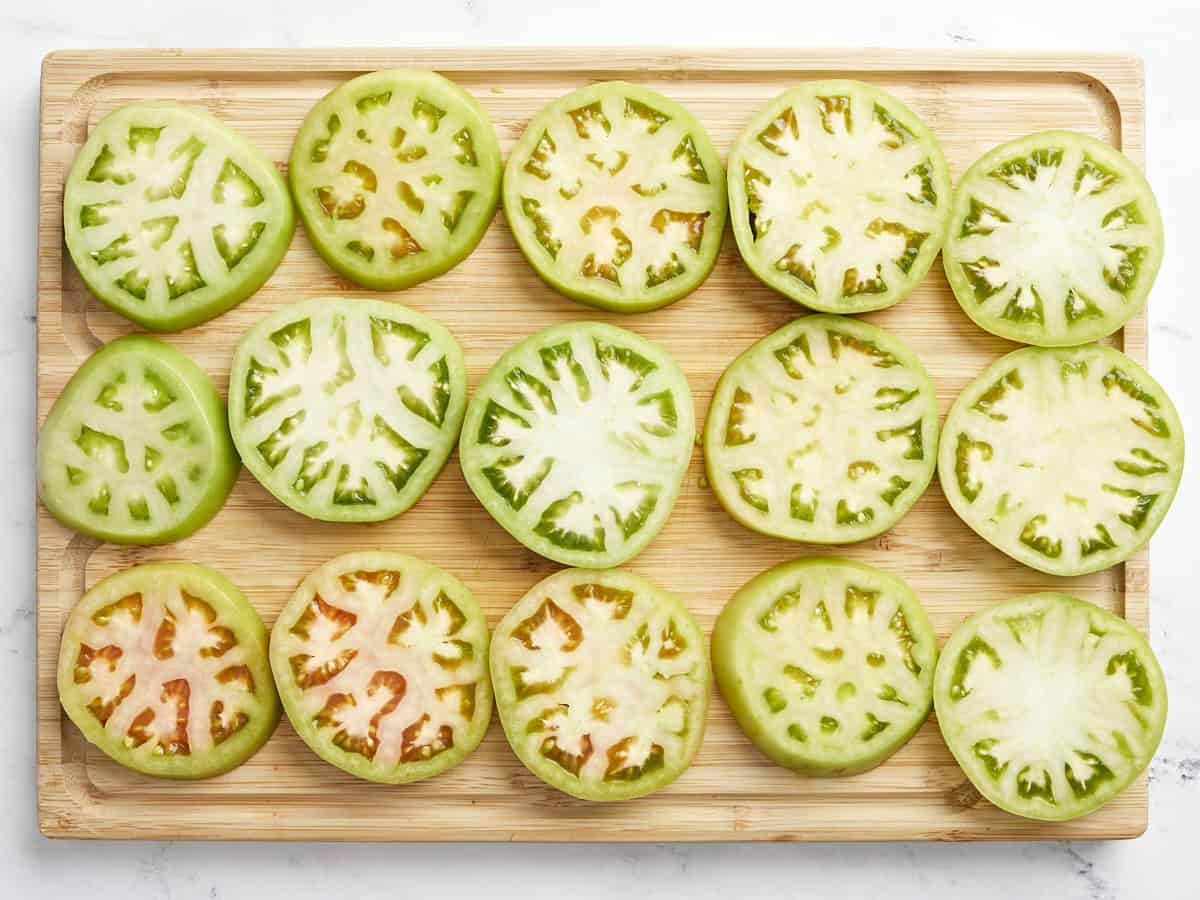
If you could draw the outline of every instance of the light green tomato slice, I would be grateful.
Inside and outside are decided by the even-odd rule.
[[[239,465],[220,397],[207,375],[183,353],[153,338],[137,335],[116,339],[95,352],[74,375],[52,407],[40,431],[38,443],[38,490],[43,503],[62,524],[104,541],[122,544],[161,544],[183,539],[210,521],[222,507],[236,479]]]
[[[155,563],[133,567],[102,580],[84,595],[68,616],[62,638],[57,675],[59,695],[64,710],[89,741],[122,766],[146,774],[183,780],[219,775],[243,763],[265,743],[279,722],[280,708],[267,659],[267,635],[261,619],[240,591],[219,573],[192,563]]]
[[[587,800],[619,800],[642,796],[669,785],[689,767],[702,741],[711,689],[711,675],[703,633],[680,600],[646,579],[618,570],[599,571],[565,570],[542,581],[514,605],[495,630],[489,662],[498,711],[507,739],[520,760],[536,777],[565,793]]]
[[[931,708],[937,641],[929,619],[912,590],[900,579],[867,565],[839,559],[807,559],[784,563],[757,576],[735,593],[719,616],[713,632],[713,660],[718,686],[744,732],[773,761],[804,774],[822,776],[854,775],[877,766],[909,740],[925,720]]]
[[[940,146],[924,122],[897,98],[878,88],[853,80],[807,82],[778,96],[752,118],[730,153],[728,169],[730,216],[741,255],[755,275],[767,285],[811,309],[837,313],[856,313],[892,306],[909,293],[927,273],[943,242],[951,203],[950,179]]]
[[[504,214],[522,251],[541,278],[564,295],[589,305],[621,312],[641,312],[672,303],[698,287],[714,267],[727,215],[722,166],[705,130],[686,109],[652,90],[622,82],[601,82],[576,91],[549,104],[533,118],[510,155],[504,177]]]
[[[1170,508],[1182,474],[1184,446],[1182,424],[1168,396],[1149,375],[1121,352],[1097,344],[1058,350],[1024,348],[1002,357],[962,391],[947,415],[939,457],[939,477],[945,495],[961,519],[996,548],[1028,566],[1053,575],[1079,575],[1104,569],[1128,558],[1148,541]]]
[[[371,73],[347,81],[319,101],[308,114],[294,142],[289,162],[289,176],[296,203],[312,246],[333,269],[362,286],[378,290],[398,290],[440,275],[462,261],[478,245],[494,214],[500,190],[501,158],[492,123],[476,100],[452,82],[433,72],[396,69]]]
[[[393,551],[351,552],[331,560],[307,576],[280,613],[271,633],[270,662],[288,718],[308,747],[330,764],[366,780],[395,784],[425,779],[458,765],[480,744],[490,720],[493,699],[487,669],[489,635],[485,616],[467,587],[434,565]]]
[[[761,533],[798,541],[831,544],[861,541],[891,528],[915,503],[931,481],[937,454],[938,414],[933,387],[921,362],[898,338],[869,323],[843,317],[819,315],[799,319],[759,341],[735,360],[720,378],[706,420],[704,450],[708,479],[722,505],[737,521]]]
[[[294,212],[287,186],[272,162],[245,140],[204,111],[172,103],[133,103],[106,116],[93,131],[72,166],[64,192],[65,240],[72,259],[86,285],[103,303],[147,329],[175,332],[217,316],[255,292],[268,278],[285,254],[294,230]]]
[[[945,270],[958,302],[970,318],[987,331],[1009,339],[1042,346],[1076,346],[1112,333],[1143,308],[1164,254],[1162,225],[1154,193],[1137,167],[1112,146],[1083,134],[1050,130],[997,146],[971,166],[957,187],[943,259]]]
[[[229,419],[233,436],[247,468],[278,500],[310,518],[341,522],[374,522],[402,514],[420,498],[447,461],[458,435],[466,403],[466,374],[461,352],[452,335],[435,320],[392,302],[319,298],[287,306],[257,323],[241,340],[234,355],[230,378]]]
[[[1167,710],[1166,682],[1146,639],[1127,622],[1091,604],[1061,593],[1041,593],[1004,601],[969,618],[954,631],[941,653],[933,685],[937,721],[949,748],[977,791],[1001,809],[1028,818],[1056,821],[1071,819],[1093,812],[1124,790],[1147,767],[1163,735]]]
[[[463,425],[459,459],[468,485],[497,522],[529,549],[558,562],[590,568],[615,566],[637,555],[662,528],[674,504],[691,455],[695,430],[692,398],[685,376],[665,350],[629,331],[602,323],[574,323],[546,329],[522,341],[498,360],[473,395]]]

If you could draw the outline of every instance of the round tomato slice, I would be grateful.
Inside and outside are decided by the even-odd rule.
[[[1148,541],[1170,508],[1182,474],[1184,447],[1182,424],[1168,396],[1148,374],[1120,351],[1097,345],[1057,350],[1025,348],[1002,357],[963,390],[947,415],[939,457],[939,477],[945,495],[960,518],[996,548],[1028,566],[1053,575],[1070,576],[1102,570],[1126,559]]]
[[[623,571],[565,570],[542,581],[514,605],[497,627],[489,659],[498,710],[509,744],[525,766],[542,781],[566,793],[586,800],[620,800],[646,795],[671,783],[689,767],[702,741],[712,680],[702,631],[680,600],[647,580]]]
[[[248,469],[280,502],[313,519],[346,522],[380,521],[402,513],[417,501],[443,467],[458,438],[468,390],[462,353],[451,334],[434,320],[392,302],[324,298],[292,304],[263,319],[243,336],[235,353],[231,371],[229,416],[233,437]]]
[[[207,523],[221,508],[236,479],[239,466],[236,451],[229,435],[223,403],[206,374],[183,353],[153,338],[135,335],[116,339],[95,352],[78,370],[52,407],[40,431],[38,446],[38,487],[43,504],[65,525],[104,541],[126,544],[161,544],[183,539]]]
[[[1028,818],[1057,821],[1071,819],[1094,811],[1125,789],[1147,767],[1163,735],[1167,709],[1166,682],[1147,640],[1125,621],[1087,602],[1061,593],[1041,593],[1008,600],[970,617],[955,630],[943,649],[934,680],[934,699],[938,723],[949,748],[976,790],[1001,809]]]
[[[628,331],[601,323],[575,323],[549,328],[526,339],[500,358],[474,393],[465,417],[459,459],[469,486],[494,519],[527,548],[558,562],[592,568],[615,566],[636,556],[662,528],[674,504],[691,455],[695,431],[692,399],[685,376],[664,349]]]
[[[877,766],[909,740],[926,719],[931,708],[937,645],[932,625],[914,593],[902,580],[869,566],[841,559],[808,559],[781,564],[755,577],[734,595],[719,616],[713,632],[713,659],[717,682],[739,725],[764,754],[783,766],[808,775],[837,776],[857,774]]]
[[[948,280],[961,307],[978,326],[1003,338],[1043,346],[1073,346],[1111,334],[1142,309],[1164,255],[1162,225],[1155,197],[1141,172],[1123,154],[1102,141],[1074,132],[1052,131],[1035,134],[998,146],[972,165],[957,187],[943,261]]]
[[[172,103],[130,103],[101,120],[76,158],[66,182],[64,198],[65,241],[72,259],[86,285],[104,303],[148,330],[177,331],[215,317],[255,292],[278,266],[294,232],[294,211],[286,184],[273,165],[262,153],[206,112]]]
[[[897,98],[880,89],[854,80],[808,82],[779,95],[753,117],[730,153],[728,172],[730,215],[740,253],[753,273],[764,283],[810,309],[838,313],[857,313],[892,306],[909,293],[927,273],[943,242],[951,203],[950,179],[940,146],[924,122]]]
[[[398,290],[440,275],[462,261],[478,244],[494,214],[500,190],[501,158],[493,127],[482,107],[466,92],[434,72],[397,69],[366,74],[346,82],[320,100],[308,114],[293,144],[288,173],[300,214],[313,247],[333,269],[362,286],[378,290]]]
[[[288,718],[304,742],[324,760],[360,778],[383,783],[405,783],[439,774],[462,762],[481,742],[490,720],[493,699],[487,669],[489,635],[485,616],[469,590],[461,582],[431,564],[396,552],[353,552],[331,560],[305,578],[277,618],[271,634],[270,661]]]
[[[938,412],[932,383],[916,355],[896,337],[868,323],[842,317],[817,315],[799,319],[758,342],[731,363],[718,383],[706,422],[704,448],[708,479],[721,503],[736,520],[761,533],[809,543],[847,543],[867,539],[892,527],[914,504],[931,481],[936,459]]]
[[[215,571],[191,563],[156,563],[136,566],[104,579],[84,595],[68,616],[62,638],[57,677],[60,700],[67,714],[88,740],[121,765],[148,775],[185,779],[215,776],[241,765],[265,743],[279,722],[280,708],[267,660],[267,634],[259,616],[234,584]]]
[[[589,305],[621,312],[641,312],[672,303],[698,287],[714,267],[727,215],[721,162],[701,124],[681,106],[649,89],[622,82],[602,82],[580,89],[549,104],[532,119],[510,155],[504,177],[504,214],[522,251],[543,281],[567,296]]]

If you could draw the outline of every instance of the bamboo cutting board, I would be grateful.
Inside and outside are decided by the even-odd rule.
[[[1000,812],[978,797],[945,749],[932,718],[909,744],[881,767],[851,779],[804,779],[768,763],[739,731],[717,695],[704,744],[693,767],[672,786],[650,797],[614,805],[586,804],[541,785],[512,755],[495,720],[481,748],[459,767],[430,781],[392,788],[358,781],[317,759],[284,723],[249,763],[218,779],[196,783],[160,781],[126,771],[89,746],[58,707],[54,672],[64,617],[86,588],[116,570],[150,560],[187,559],[215,567],[241,587],[269,625],[300,579],[320,563],[350,549],[385,547],[425,557],[470,585],[494,624],[513,602],[558,567],[519,546],[478,506],[453,459],[421,502],[397,519],[367,526],[312,522],[280,505],[244,471],[223,512],[186,542],[157,548],[121,548],[71,533],[38,506],[38,770],[40,827],[50,837],[426,840],[800,840],[1110,838],[1137,836],[1146,828],[1148,801],[1144,778],[1100,812],[1066,824],[1034,823]],[[42,73],[38,307],[38,423],[72,374],[94,348],[134,328],[90,297],[63,250],[62,195],[65,176],[78,149],[101,116],[134,100],[174,100],[206,107],[284,166],[293,136],[312,103],[343,80],[374,68],[409,66],[439,70],[474,94],[488,110],[506,152],[541,105],[589,81],[619,78],[643,83],[686,105],[706,127],[723,156],[755,108],[797,80],[846,76],[878,83],[910,104],[937,133],[956,178],[977,156],[1002,141],[1045,128],[1071,128],[1110,141],[1140,164],[1144,151],[1142,66],[1138,59],[1117,56],[891,51],[887,50],[469,50],[73,51],[47,56]],[[1011,595],[1063,589],[1125,616],[1144,632],[1148,617],[1148,564],[1144,551],[1122,566],[1081,578],[1059,579],[1025,568],[991,548],[954,517],[936,483],[897,528],[869,542],[822,551],[751,533],[724,513],[703,480],[702,454],[696,450],[673,516],[653,544],[628,566],[682,596],[706,630],[735,588],[769,565],[815,552],[843,555],[882,567],[908,580],[923,601],[942,639],[968,614]],[[689,377],[701,422],[717,378],[737,353],[801,312],[792,302],[761,285],[741,263],[729,232],[715,272],[696,293],[663,310],[626,317],[579,306],[546,288],[523,260],[499,214],[479,248],[450,274],[389,297],[433,316],[450,328],[465,350],[472,387],[507,346],[552,323],[595,318],[631,328],[667,347]],[[961,313],[937,264],[921,286],[897,307],[865,316],[913,345],[932,375],[943,413],[965,383],[1013,345],[979,330]],[[165,338],[197,360],[224,392],[233,346],[250,324],[286,303],[317,295],[367,295],[326,268],[299,230],[279,270],[257,294],[216,320]],[[1115,336],[1115,344],[1143,364],[1147,353],[1144,314]]]

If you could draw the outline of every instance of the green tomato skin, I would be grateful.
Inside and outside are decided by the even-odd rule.
[[[41,500],[56,519],[72,529],[108,543],[138,545],[158,545],[182,540],[208,523],[222,508],[236,481],[240,468],[240,460],[229,433],[224,405],[210,379],[193,361],[175,348],[149,336],[131,335],[113,340],[88,358],[72,378],[51,409],[40,431],[38,449],[38,489]],[[47,471],[56,430],[74,405],[94,402],[93,375],[102,375],[111,362],[125,355],[149,358],[170,369],[188,385],[196,413],[209,432],[214,449],[207,489],[191,512],[172,526],[150,532],[130,534],[103,527],[87,516],[85,509],[64,486],[50,483]]]
[[[411,69],[392,69],[377,71],[351,79],[329,93],[310,110],[296,136],[289,159],[288,184],[311,244],[327,265],[340,275],[365,288],[377,291],[400,291],[444,274],[467,258],[479,244],[493,219],[500,195],[502,159],[494,128],[485,110],[470,93],[435,72]],[[419,88],[423,96],[435,98],[439,103],[464,109],[472,121],[472,132],[480,167],[489,171],[489,181],[483,199],[482,212],[474,214],[459,225],[463,230],[450,247],[430,259],[403,266],[389,273],[377,271],[359,257],[329,245],[321,232],[324,213],[312,198],[317,184],[309,174],[303,151],[319,133],[329,115],[341,108],[342,98],[351,92],[376,87],[404,90],[409,87]]]
[[[252,650],[246,663],[254,679],[256,697],[260,705],[255,718],[235,735],[207,752],[200,761],[187,756],[158,756],[133,753],[112,737],[88,710],[70,702],[75,689],[73,674],[79,644],[69,642],[64,634],[57,670],[57,685],[62,707],[87,740],[120,765],[146,775],[181,780],[196,780],[218,776],[238,767],[256,753],[274,733],[281,716],[281,707],[267,659],[268,635],[261,618],[239,589],[222,574],[212,569],[191,562],[161,562],[135,566],[107,577],[86,593],[72,613],[82,615],[104,602],[110,602],[139,589],[168,581],[178,581],[217,609],[219,622],[233,631],[239,642]],[[90,603],[94,598],[104,598],[98,602]]]
[[[812,777],[840,777],[861,774],[878,766],[901,749],[922,726],[933,707],[932,689],[933,673],[938,651],[932,626],[923,608],[909,587],[897,578],[888,577],[906,598],[905,612],[914,628],[923,636],[922,649],[927,658],[925,669],[931,674],[925,679],[931,688],[921,717],[876,752],[864,752],[851,759],[826,757],[798,752],[794,748],[795,743],[772,731],[760,715],[756,714],[745,681],[739,673],[741,646],[739,638],[741,630],[752,625],[744,620],[756,594],[770,589],[782,578],[791,577],[808,569],[838,566],[872,573],[876,577],[885,573],[866,565],[842,558],[823,557],[792,560],[764,571],[740,588],[721,611],[714,626],[712,637],[712,661],[718,687],[740,728],[757,748],[772,761],[801,775]]]
[[[526,158],[551,120],[577,104],[581,106],[613,94],[633,97],[666,113],[673,119],[691,123],[696,148],[707,172],[712,173],[710,183],[719,184],[726,178],[720,158],[700,123],[681,105],[654,91],[629,82],[611,81],[593,84],[564,96],[545,107],[531,120],[509,156],[503,179],[503,206],[505,218],[522,253],[540,279],[555,291],[577,302],[596,308],[619,313],[641,313],[664,307],[681,299],[696,290],[707,278],[716,264],[725,227],[728,205],[725,190],[717,191],[702,243],[701,258],[685,276],[672,279],[635,297],[611,297],[592,289],[583,278],[561,276],[545,249],[527,232],[517,181],[518,161]]]
[[[295,213],[286,181],[273,164],[255,147],[216,118],[199,109],[171,102],[145,102],[130,104],[111,113],[99,123],[73,164],[67,179],[64,198],[65,241],[79,274],[94,296],[110,308],[147,330],[157,332],[177,332],[209,320],[227,311],[252,295],[268,280],[286,254],[295,230]],[[252,250],[237,266],[238,277],[231,287],[212,283],[184,302],[173,301],[177,309],[145,313],[133,298],[127,296],[100,275],[99,268],[88,258],[78,214],[79,205],[75,198],[79,194],[107,133],[137,120],[140,115],[157,119],[189,121],[198,132],[210,135],[233,149],[238,161],[264,192],[275,207],[275,217]]]

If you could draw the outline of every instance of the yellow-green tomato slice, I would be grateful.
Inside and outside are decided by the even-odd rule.
[[[847,560],[814,558],[783,563],[753,578],[732,597],[719,616],[713,632],[713,665],[719,687],[744,732],[762,752],[779,764],[807,775],[834,776],[857,774],[877,766],[909,740],[925,720],[931,708],[937,645],[931,623],[913,591],[901,579],[869,566]]]
[[[1035,134],[998,146],[973,164],[958,184],[942,263],[960,306],[973,321],[987,331],[1009,339],[1042,346],[1075,346],[1111,334],[1143,308],[1164,254],[1162,225],[1155,197],[1139,169],[1119,151],[1102,141],[1074,132],[1052,131]]]
[[[570,795],[589,800],[620,800],[646,795],[675,781],[690,765],[702,741],[712,685],[703,632],[679,599],[646,579],[620,570],[574,570],[562,571],[542,581],[514,605],[495,630],[490,659],[498,712],[508,741],[524,765],[542,781]]]
[[[192,563],[154,563],[129,568],[97,583],[73,608],[64,627],[57,671],[59,696],[64,710],[90,742],[123,766],[148,775],[185,779],[215,776],[242,764],[264,744],[279,722],[280,708],[267,659],[267,633],[259,616],[240,591],[220,573]]]
[[[312,107],[296,137],[290,157],[289,176],[296,203],[312,246],[334,270],[364,287],[380,290],[400,290],[444,273],[464,259],[480,241],[495,212],[500,189],[501,159],[494,129],[483,108],[467,92],[440,75],[427,71],[392,69],[365,74],[342,84]]]
[[[243,336],[235,353],[230,378],[229,418],[233,437],[247,467],[268,490],[289,507],[314,519],[344,522],[379,521],[402,513],[417,501],[443,467],[456,442],[466,403],[466,377],[462,354],[452,335],[435,320],[393,302],[320,298],[287,306],[262,320]]]
[[[942,651],[933,684],[937,721],[948,746],[972,784],[993,804],[1011,813],[1033,819],[1058,821],[1075,818],[1096,810],[1124,790],[1147,767],[1163,735],[1167,709],[1166,685],[1158,663],[1146,639],[1124,620],[1089,603],[1061,593],[1040,593],[1004,601],[970,617],[955,630]]]
[[[1053,575],[1079,575],[1104,569],[1128,558],[1149,540],[1171,505],[1182,474],[1184,447],[1182,424],[1170,399],[1148,373],[1119,351],[1095,344],[1065,349],[1024,348],[999,359],[963,390],[947,415],[939,457],[939,477],[945,495],[960,518],[996,548],[1028,566]]]
[[[160,544],[180,540],[203,526],[220,510],[235,481],[240,463],[227,427],[224,405],[207,375],[183,353],[155,339],[136,335],[116,339],[95,352],[77,371],[51,409],[41,429],[38,444],[38,487],[41,500],[57,519],[72,528],[107,542],[126,544]]]
[[[692,451],[695,425],[692,399],[685,376],[665,350],[632,332],[602,323],[575,323],[549,328],[523,340],[498,360],[473,395],[464,420],[459,459],[468,485],[495,520],[525,546],[543,556],[568,565],[596,568],[618,565],[637,555],[662,528],[675,502]]]
[[[699,286],[713,268],[720,247],[726,214],[723,167],[704,128],[685,108],[652,90],[623,82],[602,82],[580,89],[549,104],[532,119],[510,155],[504,175],[504,213],[521,250],[542,279],[564,295],[589,305],[621,312],[640,312],[671,304]]]
[[[896,337],[863,321],[819,314],[798,319],[756,343],[733,362],[719,380],[706,420],[704,450],[708,479],[722,505],[736,520],[758,532],[797,541],[831,544],[863,540],[889,529],[910,509],[930,483],[937,458],[938,414],[932,383],[916,355]]]
[[[148,330],[178,331],[219,315],[260,288],[285,254],[294,230],[294,212],[287,186],[271,161],[245,140],[204,111],[170,102],[128,104],[105,117],[92,132],[72,166],[64,192],[65,240],[72,259],[87,287],[104,303]]]
[[[874,86],[847,80],[808,82],[783,93],[754,115],[730,153],[728,168],[730,217],[740,253],[753,273],[767,285],[811,309],[837,313],[856,313],[892,306],[909,293],[926,274],[942,245],[951,204],[950,178],[938,141],[922,120],[896,97]]]
[[[437,775],[462,762],[481,742],[491,717],[492,695],[487,668],[489,637],[485,616],[469,590],[450,574],[422,560],[394,552],[362,551],[336,557],[307,576],[280,613],[271,633],[270,662],[288,718],[305,743],[324,760],[360,778],[383,783],[405,783]]]

